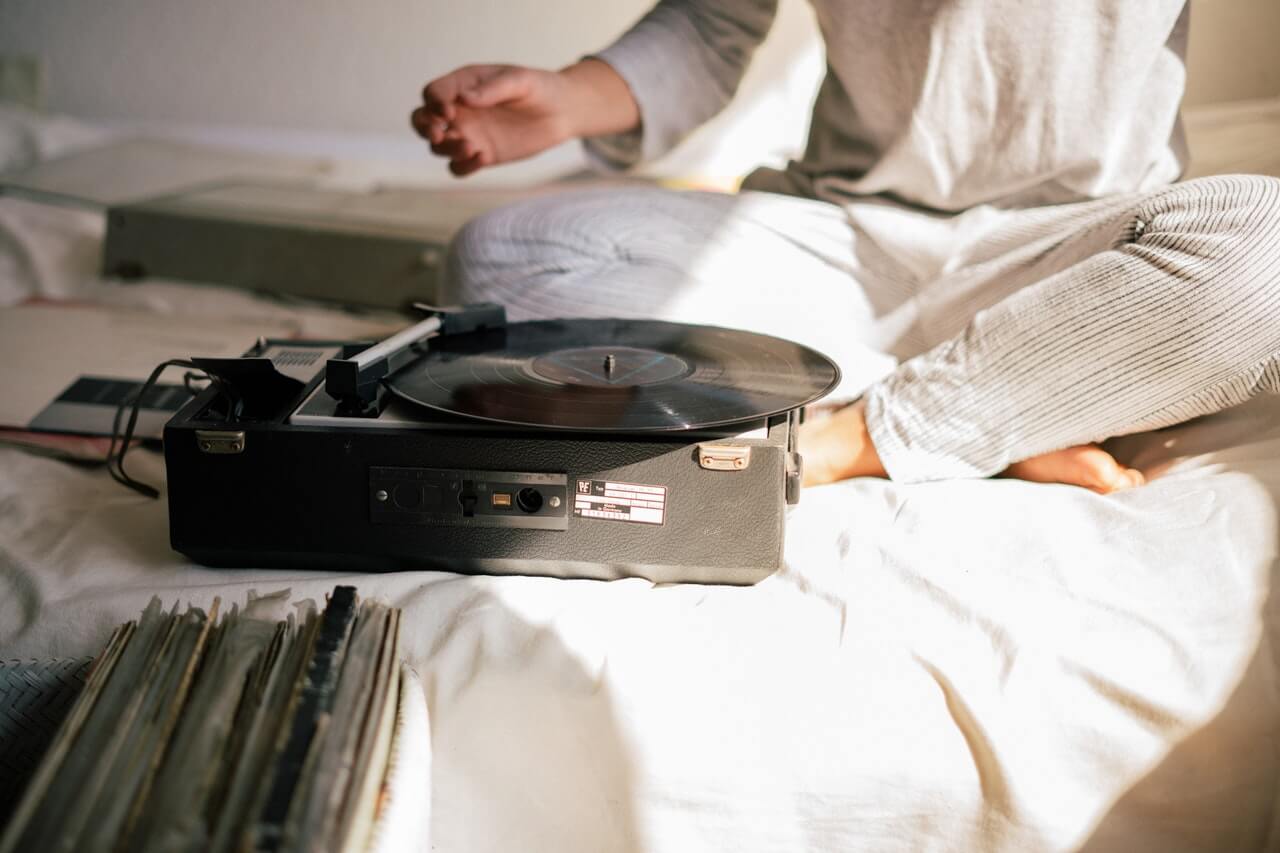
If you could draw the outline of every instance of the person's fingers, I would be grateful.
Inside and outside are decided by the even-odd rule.
[[[411,112],[411,124],[418,135],[426,139],[433,144],[437,144],[443,140],[449,127],[448,122],[438,116],[431,114],[425,107],[420,107]]]
[[[451,158],[461,157],[463,150],[463,141],[456,139],[447,139],[439,143],[432,143],[430,147],[432,152],[440,156]]]
[[[478,152],[466,158],[451,160],[449,167],[451,172],[456,176],[463,177],[472,173],[487,165],[484,154]]]
[[[440,143],[431,145],[431,149],[435,154],[449,158],[451,162],[462,162],[470,160],[478,154],[486,154],[484,165],[491,163],[492,159],[477,141],[466,137],[458,137],[456,138],[447,138]]]
[[[475,152],[476,147],[470,133],[460,124],[452,125],[420,108],[413,113],[412,120],[415,130],[429,141],[432,152],[445,157],[468,157]],[[467,141],[471,139],[471,149],[467,150]]]
[[[459,97],[462,103],[468,107],[479,108],[490,107],[528,95],[531,82],[531,72],[527,69],[515,67],[501,68],[495,73],[477,80],[474,84],[462,90]]]
[[[428,83],[423,89],[422,96],[424,106],[427,111],[451,122],[455,117],[456,104],[462,91],[473,87],[484,78],[491,75],[498,66],[471,65],[461,67]]]
[[[424,88],[422,95],[425,110],[448,121],[452,121],[455,116],[455,103],[460,90],[458,81],[454,73],[433,81]]]
[[[428,127],[427,138],[433,143],[437,143],[444,140],[449,129],[449,124],[443,119],[432,116],[428,123]]]

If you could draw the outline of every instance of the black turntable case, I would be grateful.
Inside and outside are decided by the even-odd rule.
[[[732,438],[733,431],[658,433],[652,436],[584,434],[449,425],[438,429],[336,429],[289,424],[286,411],[273,421],[235,425],[243,435],[236,452],[211,452],[196,432],[225,427],[221,422],[200,419],[213,397],[205,391],[169,421],[164,433],[171,543],[175,549],[204,564],[222,567],[286,567],[348,571],[435,569],[476,573],[525,574],[594,578],[643,577],[658,582],[752,583],[781,567],[788,469],[798,412],[770,417],[763,438]],[[519,472],[561,475],[571,491],[579,481],[609,481],[665,488],[665,513],[661,525],[573,516],[567,494],[563,530],[476,525],[461,517],[441,524],[407,514],[398,519],[379,512],[377,497],[386,469],[442,476],[472,472]],[[699,444],[726,441],[750,448],[750,464],[739,470],[710,470],[699,464]],[[791,497],[798,490],[793,456]]]

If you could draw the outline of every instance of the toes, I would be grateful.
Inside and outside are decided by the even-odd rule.
[[[1144,485],[1146,481],[1144,476],[1140,470],[1130,468],[1123,470],[1123,475],[1125,482],[1120,488],[1134,488]]]
[[[1107,459],[1100,471],[1098,477],[1092,484],[1084,484],[1100,494],[1108,494],[1126,489],[1138,487],[1145,483],[1145,478],[1141,472],[1136,469],[1123,467],[1108,454]]]
[[[1096,446],[1090,446],[1087,451],[1088,457],[1086,464],[1094,469],[1096,480],[1090,487],[1104,494],[1140,486],[1145,483],[1145,478],[1139,470],[1123,466],[1110,454]]]
[[[1107,452],[1096,445],[1081,445],[1033,457],[1011,466],[1003,475],[1031,481],[1072,485],[1086,488],[1099,494],[1106,494],[1143,485],[1146,479],[1140,471],[1122,466]]]

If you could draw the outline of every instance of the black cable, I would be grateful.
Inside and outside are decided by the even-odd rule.
[[[182,367],[200,370],[194,362],[184,359],[170,359],[158,365],[135,393],[124,398],[118,407],[113,420],[111,440],[106,459],[107,467],[113,479],[125,486],[152,499],[158,498],[160,492],[153,487],[134,479],[124,470],[124,458],[130,447],[140,412],[142,400],[156,383],[164,370],[170,367]],[[122,436],[120,428],[125,410],[131,408],[130,416]],[[215,385],[225,389],[225,384],[210,375],[209,380]],[[190,380],[192,374],[188,373],[184,378],[184,385],[191,391]],[[229,397],[229,409],[238,410],[239,406]]]
[[[210,382],[210,377],[203,372],[191,371],[189,370],[183,374],[183,384],[188,393],[193,397],[200,393],[204,388],[193,387],[193,382]]]

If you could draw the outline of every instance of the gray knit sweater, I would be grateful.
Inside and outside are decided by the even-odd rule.
[[[1178,111],[1183,90],[1188,11],[1180,0],[812,0],[826,47],[828,71],[815,103],[807,150],[784,170],[758,169],[743,186],[839,202],[860,196],[882,194],[919,206],[954,212],[986,202],[1006,207],[1051,204],[1158,187],[1179,177],[1187,158]],[[597,54],[624,77],[639,103],[643,128],[636,133],[587,141],[590,153],[617,169],[660,155],[727,104],[774,17],[777,0],[664,0],[613,45]]]

